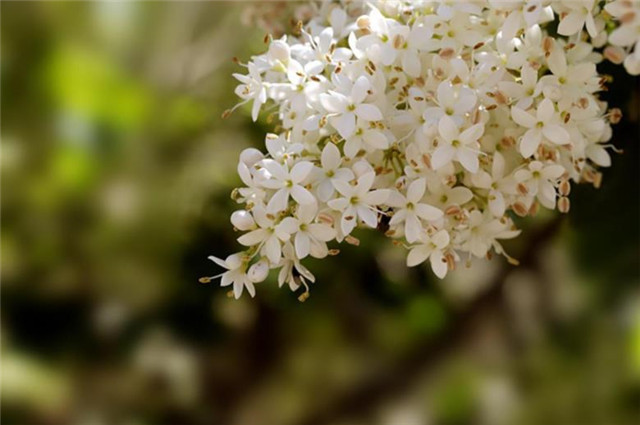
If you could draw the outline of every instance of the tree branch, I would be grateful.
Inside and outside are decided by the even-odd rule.
[[[505,263],[501,272],[486,292],[481,295],[456,317],[450,326],[442,332],[438,338],[418,345],[393,366],[377,373],[340,397],[333,403],[312,413],[300,421],[298,425],[320,425],[334,422],[340,419],[348,418],[369,410],[387,398],[388,394],[396,394],[406,389],[415,377],[431,369],[464,341],[465,337],[478,321],[488,311],[494,310],[502,301],[502,291],[506,278],[514,268]],[[558,216],[549,223],[532,237],[521,259],[521,267],[528,268],[535,266],[538,251],[556,232],[562,221],[562,216]]]

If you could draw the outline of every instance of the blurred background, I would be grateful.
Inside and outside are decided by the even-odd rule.
[[[524,233],[507,248],[523,264],[515,268],[499,258],[462,267],[440,283],[426,269],[404,267],[404,253],[374,232],[360,232],[361,247],[341,246],[341,255],[309,264],[318,280],[305,304],[286,290],[278,290],[273,276],[258,288],[257,298],[234,301],[216,283],[202,285],[197,278],[219,272],[207,255],[224,256],[238,247],[228,217],[235,207],[228,194],[240,182],[235,173],[236,157],[245,146],[262,146],[268,123],[252,124],[246,108],[222,121],[221,112],[235,104],[232,57],[245,59],[264,50],[265,23],[276,33],[286,29],[292,4],[237,2],[1,2],[2,311],[1,318],[2,422],[21,425],[184,424],[371,424],[416,425],[508,424],[611,425],[640,423],[639,81],[606,64],[601,69],[615,78],[604,97],[623,110],[624,120],[614,128],[614,144],[625,152],[615,156],[598,191],[588,184],[573,188],[569,215],[542,214],[522,224]],[[279,17],[281,25],[259,16]]]

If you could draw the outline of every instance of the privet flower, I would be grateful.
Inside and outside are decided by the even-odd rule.
[[[235,190],[233,198],[243,206],[230,217],[234,228],[245,233],[237,239],[246,249],[223,260],[209,257],[226,271],[220,275],[223,286],[232,285],[236,299],[245,289],[253,297],[255,284],[265,280],[270,269],[276,269],[280,287],[286,282],[292,291],[305,288],[300,300],[308,298],[309,283],[316,280],[302,262],[308,257],[322,258],[339,253],[334,244],[344,241],[358,245],[352,233],[356,227],[378,228],[407,250],[407,266],[425,263],[442,279],[460,261],[491,256],[492,251],[510,260],[499,241],[519,236],[511,217],[533,215],[540,207],[568,212],[570,183],[584,181],[600,186],[599,166],[610,166],[610,124],[620,121],[619,109],[610,111],[597,95],[606,80],[595,67],[604,58],[623,65],[632,74],[640,74],[640,2],[627,0],[603,2],[591,0],[534,0],[454,2],[417,1],[313,2],[305,5],[305,23],[278,39],[268,38],[268,51],[251,59],[244,74],[233,74],[240,84],[235,91],[243,103],[250,103],[254,122],[265,103],[275,112],[277,134],[266,135],[266,155],[253,148],[241,153],[238,171],[244,186]],[[546,32],[549,26],[557,28],[558,37]]]

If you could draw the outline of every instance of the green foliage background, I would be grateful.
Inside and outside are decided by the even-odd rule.
[[[225,256],[237,247],[228,217],[235,207],[228,194],[239,182],[234,170],[239,152],[247,146],[261,146],[268,123],[252,124],[245,109],[222,121],[221,113],[235,103],[232,57],[246,58],[263,50],[263,30],[240,23],[247,8],[266,5],[246,2],[3,2],[1,6],[2,208],[2,420],[8,424],[554,424],[633,424],[640,416],[639,167],[639,81],[606,64],[601,69],[615,78],[605,98],[622,109],[626,119],[614,128],[613,144],[626,152],[615,156],[599,191],[589,186],[573,187],[571,213],[562,217],[544,213],[523,223],[524,234],[508,248],[523,264],[515,269],[498,258],[458,270],[441,283],[424,269],[406,269],[402,251],[374,232],[360,232],[361,247],[344,246],[340,256],[310,263],[318,280],[304,305],[286,290],[278,290],[273,277],[258,288],[258,298],[233,301],[217,285],[201,285],[196,279],[217,273],[207,255]]]

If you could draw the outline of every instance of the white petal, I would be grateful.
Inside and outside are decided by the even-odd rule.
[[[524,158],[528,158],[532,156],[538,148],[540,144],[541,140],[541,132],[537,129],[529,129],[524,135],[521,140],[520,145],[520,153]]]
[[[247,165],[242,162],[238,163],[237,171],[241,179],[244,184],[250,187],[253,186],[253,183],[251,174]]]
[[[420,245],[410,250],[407,259],[407,267],[413,267],[422,263],[428,258],[431,253],[431,249],[424,245]]]
[[[371,147],[377,149],[386,149],[389,144],[387,137],[380,131],[374,130],[364,131],[363,140]]]
[[[238,278],[239,279],[236,279],[233,286],[233,290],[235,299],[239,299],[240,298],[244,288],[244,282]]]
[[[375,228],[377,227],[377,213],[373,211],[365,206],[357,206],[357,210],[359,218],[363,221],[370,227]]]
[[[275,179],[282,181],[286,180],[288,177],[288,173],[282,165],[276,161],[271,159],[263,159],[260,163]]]
[[[254,283],[248,280],[245,281],[245,286],[248,292],[252,298],[255,297],[256,292],[255,291]]]
[[[479,166],[478,154],[468,149],[462,148],[457,150],[457,154],[456,156],[461,165],[468,171],[472,173],[477,173]]]
[[[278,190],[272,197],[269,201],[267,205],[267,212],[272,214],[283,210],[287,208],[289,196],[289,192],[284,188]]]
[[[355,190],[356,193],[363,196],[367,193],[372,186],[374,182],[375,178],[375,172],[369,172],[364,174],[358,179],[357,184]],[[338,187],[336,187],[339,191]]]
[[[326,242],[333,240],[336,236],[336,231],[331,227],[324,224],[314,223],[309,225],[309,232],[317,239],[321,241]]]
[[[407,215],[407,210],[405,209],[401,209],[397,211],[396,211],[391,218],[390,222],[390,225],[395,225],[400,223],[404,221]]]
[[[492,190],[489,194],[489,201],[488,205],[491,212],[495,217],[501,217],[504,215],[506,207],[504,199],[502,192],[496,190]]]
[[[293,183],[299,183],[303,181],[307,177],[314,167],[312,163],[308,161],[303,161],[296,163],[293,167],[290,172],[290,178]]]
[[[517,107],[512,107],[511,112],[512,117],[515,122],[520,125],[526,128],[530,128],[536,125],[536,120],[532,115]]]
[[[418,241],[423,230],[423,228],[419,220],[415,214],[407,214],[405,221],[405,236],[408,242],[411,243]]]
[[[450,240],[449,233],[445,230],[441,230],[434,235],[433,235],[431,239],[432,243],[436,245],[439,249],[443,249],[444,248],[449,244]]]
[[[367,91],[369,90],[370,86],[370,81],[364,76],[362,76],[357,79],[352,88],[351,95],[351,100],[354,104],[358,104],[363,102],[367,95]]]
[[[537,195],[538,200],[547,208],[551,209],[555,208],[556,192],[554,186],[550,182],[546,181],[540,181],[539,187],[539,191]]]
[[[545,98],[537,107],[536,116],[538,122],[549,123],[554,114],[555,110],[554,103],[550,100]]]
[[[268,238],[264,246],[264,250],[267,257],[272,264],[276,264],[280,261],[281,255],[281,245],[279,240],[274,234],[269,238]]]
[[[296,256],[300,259],[302,259],[309,255],[310,249],[310,241],[308,235],[304,232],[300,232],[296,234],[295,241],[295,248]]]
[[[299,230],[300,224],[298,220],[292,217],[286,217],[278,224],[277,229],[279,232],[283,232],[289,234],[295,233]]]
[[[356,124],[356,118],[354,114],[350,112],[334,117],[332,117],[330,121],[331,125],[337,130],[341,137],[345,139],[349,138],[353,134],[355,130]]]
[[[562,145],[570,142],[570,136],[568,132],[565,128],[558,124],[548,124],[543,127],[542,131],[546,139],[556,144]]]
[[[334,187],[332,181],[329,179],[325,179],[318,185],[316,193],[317,193],[318,199],[322,201],[322,202],[326,202],[330,199],[334,192]]]
[[[561,20],[557,30],[559,34],[567,36],[572,35],[576,33],[581,30],[584,25],[585,21],[585,15],[579,11],[575,10],[568,14]]]
[[[227,265],[225,261],[219,258],[212,255],[207,258],[213,261],[218,265],[224,268],[228,269]]]
[[[368,121],[378,121],[383,119],[382,113],[377,106],[370,104],[358,104],[355,110],[355,114],[361,119]]]
[[[567,71],[567,63],[565,54],[563,49],[556,45],[551,51],[551,52],[547,58],[547,64],[549,68],[555,76],[565,76]]]
[[[252,246],[260,243],[268,236],[267,230],[263,229],[257,229],[252,231],[241,236],[237,239],[239,243],[245,246]]]
[[[451,117],[445,115],[440,118],[438,125],[439,132],[441,136],[445,141],[450,142],[456,139],[459,135],[459,131],[455,123]]]
[[[445,145],[443,146],[439,146],[434,153],[431,159],[431,163],[432,167],[436,170],[451,162],[456,153],[456,149],[449,145]]]
[[[421,200],[424,195],[426,188],[426,178],[421,178],[414,181],[410,184],[408,188],[406,197],[409,202],[416,204]]]
[[[443,212],[439,209],[433,206],[426,204],[417,204],[415,210],[417,215],[425,220],[430,221],[437,220],[443,216]]]
[[[341,157],[340,152],[338,148],[334,143],[328,142],[322,152],[321,157],[321,164],[324,170],[334,170],[339,167],[341,161]]]
[[[447,192],[447,198],[448,205],[454,204],[457,205],[462,205],[469,201],[473,198],[473,193],[468,188],[464,187],[455,187]]]
[[[412,51],[407,51],[402,58],[402,67],[406,74],[415,78],[420,76],[421,64],[418,56],[416,51],[410,52]]]
[[[343,214],[341,218],[341,229],[344,236],[349,235],[355,227],[357,223],[356,218],[356,211],[352,208],[347,208]]]
[[[470,127],[465,130],[460,134],[459,139],[463,144],[469,144],[478,141],[484,132],[484,124],[479,123],[474,125]]]
[[[448,265],[444,257],[440,251],[434,251],[430,257],[430,261],[431,267],[434,273],[438,278],[442,279],[446,276],[448,269]]]
[[[337,211],[341,211],[345,209],[349,205],[349,201],[345,198],[337,198],[339,199],[334,199],[327,202],[328,206],[332,209]]]
[[[332,113],[340,113],[345,111],[348,102],[345,96],[339,93],[331,92],[331,94],[324,93],[319,95],[320,102],[327,112]]]
[[[555,180],[559,178],[565,173],[565,169],[563,166],[559,165],[549,165],[544,168],[540,173],[543,178],[550,180]]]
[[[303,187],[299,185],[294,185],[291,189],[291,195],[295,201],[302,205],[310,204],[314,204],[316,201],[315,197],[308,190]]]
[[[611,159],[609,153],[600,145],[596,144],[588,147],[586,151],[586,156],[597,165],[604,167],[608,167],[611,166]]]
[[[383,204],[388,200],[390,193],[388,189],[380,189],[378,190],[374,190],[369,192],[363,196],[363,202],[369,205],[375,206]]]

